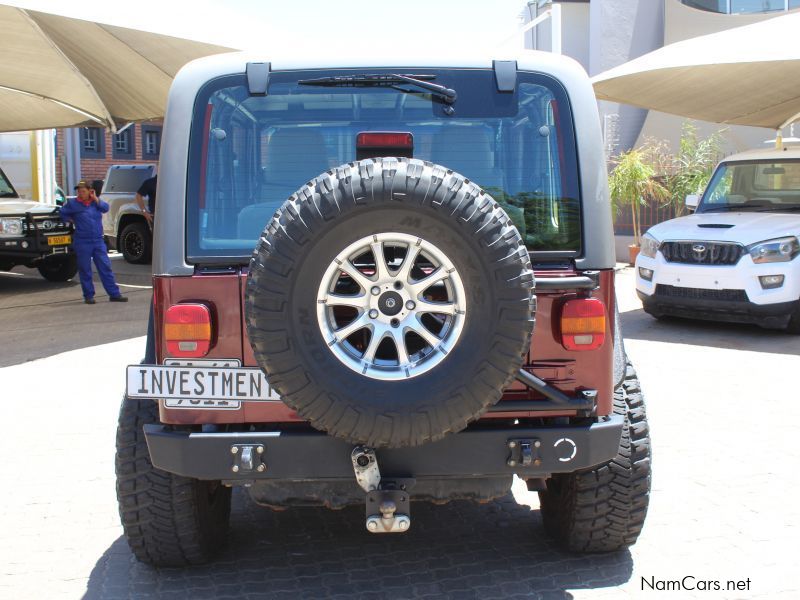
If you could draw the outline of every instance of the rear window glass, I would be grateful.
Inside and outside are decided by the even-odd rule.
[[[103,186],[106,193],[133,193],[137,192],[143,182],[147,179],[153,177],[154,173],[153,167],[148,167],[144,168],[112,168],[108,175],[108,179]]]
[[[761,190],[800,190],[800,162],[782,162],[778,163],[761,163],[756,166],[754,184],[755,188]]]
[[[199,94],[195,107],[188,186],[187,239],[189,258],[200,261],[208,257],[248,257],[265,225],[288,197],[309,180],[331,168],[356,160],[356,137],[360,132],[381,131],[410,132],[413,136],[413,157],[444,165],[478,183],[504,207],[521,232],[530,250],[577,254],[581,246],[580,211],[576,151],[570,108],[564,91],[556,81],[542,74],[520,73],[515,93],[497,93],[492,70],[450,70],[406,69],[399,72],[435,76],[434,82],[457,90],[454,116],[445,115],[440,101],[427,92],[404,93],[388,87],[321,87],[298,84],[298,80],[335,76],[353,71],[272,72],[267,96],[249,96],[244,76],[230,76],[210,82]]]

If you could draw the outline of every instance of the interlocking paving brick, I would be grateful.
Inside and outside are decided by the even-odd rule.
[[[787,379],[800,370],[800,357],[781,346],[773,353],[766,351],[757,330],[735,330],[741,350],[728,349],[710,327],[706,346],[698,344],[695,333],[667,343],[655,339],[666,326],[674,337],[680,325],[655,323],[635,330],[625,344],[639,371],[647,397],[654,447],[653,495],[648,521],[639,543],[629,550],[609,555],[577,556],[559,551],[543,532],[536,496],[517,484],[512,495],[485,505],[455,502],[442,506],[414,502],[412,530],[403,536],[374,536],[364,531],[362,506],[335,511],[302,508],[278,513],[256,506],[241,489],[234,493],[230,540],[218,561],[206,567],[154,570],[133,559],[121,534],[114,492],[114,430],[125,364],[139,359],[143,340],[130,340],[0,369],[0,422],[7,424],[0,439],[0,479],[14,488],[0,503],[0,597],[15,599],[243,598],[247,599],[350,598],[368,599],[481,598],[601,599],[666,597],[664,592],[642,591],[642,577],[669,580],[690,574],[700,578],[752,580],[749,592],[685,592],[684,598],[800,598],[800,579],[792,558],[800,532],[800,483],[795,475],[800,456],[795,436],[800,409],[787,392]],[[637,309],[623,306],[623,323],[638,319]]]

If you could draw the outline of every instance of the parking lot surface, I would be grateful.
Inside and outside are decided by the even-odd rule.
[[[0,338],[2,345],[0,352],[0,368],[68,351],[143,335],[142,322],[146,323],[152,291],[150,265],[132,265],[124,261],[119,253],[110,253],[112,267],[121,290],[130,299],[127,304],[109,303],[95,271],[94,282],[97,292],[95,305],[85,305],[77,275],[72,281],[61,283],[48,282],[36,270],[18,266],[9,272],[0,271]]]
[[[95,345],[0,369],[0,421],[5,425],[0,441],[0,475],[5,493],[0,508],[0,598],[582,598],[800,598],[800,576],[796,568],[796,542],[800,537],[800,484],[795,470],[800,458],[795,429],[800,413],[791,377],[800,370],[800,338],[750,327],[654,320],[643,314],[633,291],[632,270],[624,269],[617,279],[627,350],[639,372],[648,403],[654,456],[653,490],[649,518],[638,545],[613,555],[575,556],[557,550],[543,532],[536,497],[517,482],[513,495],[482,506],[459,502],[443,506],[414,504],[411,532],[403,535],[375,536],[364,531],[362,507],[336,511],[302,509],[274,512],[254,506],[244,493],[235,492],[230,543],[216,563],[204,568],[155,570],[134,561],[121,534],[114,494],[114,431],[126,364],[139,361],[143,351],[143,337]],[[722,591],[675,590],[675,582],[699,589],[704,581],[720,581]],[[14,333],[1,330],[4,360]],[[740,586],[735,592],[723,590],[729,580]]]

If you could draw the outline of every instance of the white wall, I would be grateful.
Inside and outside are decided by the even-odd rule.
[[[569,56],[577,60],[588,73],[590,62],[590,2],[557,2],[561,8],[561,34],[562,54]],[[526,36],[526,47],[544,51],[551,51],[552,47],[551,22],[547,20],[538,26]],[[526,18],[526,22],[531,20],[549,8],[548,5],[539,10],[535,5],[530,5],[530,18]]]
[[[678,0],[665,0],[664,35],[664,43],[669,44],[700,36],[750,24],[786,14],[785,12],[762,14],[728,15],[699,10],[684,5]],[[724,153],[729,154],[755,148],[765,148],[770,146],[763,141],[775,138],[775,132],[769,129],[740,126],[733,126],[697,121],[698,135],[705,136],[724,129],[725,142]],[[649,137],[667,141],[672,151],[677,150],[684,118],[653,111],[649,111],[636,144],[641,146]]]
[[[55,129],[7,133],[0,133],[0,166],[13,185],[20,197],[50,204],[55,204]]]
[[[31,199],[33,187],[30,154],[31,147],[30,132],[0,133],[0,165],[19,195],[24,198]]]
[[[664,38],[664,0],[601,0],[590,3],[590,75],[595,75],[638,57],[662,46]],[[616,103],[600,102],[599,106],[602,120],[607,115],[618,115],[615,139],[615,152],[632,148],[636,142],[647,114],[646,110]]]

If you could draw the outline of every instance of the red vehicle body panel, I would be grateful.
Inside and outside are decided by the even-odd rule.
[[[597,389],[597,415],[606,415],[612,411],[613,381],[614,275],[612,269],[599,273],[599,287],[590,292],[537,291],[536,322],[529,355],[524,368],[570,396],[583,389]],[[247,273],[227,273],[223,274],[199,274],[189,277],[154,276],[154,295],[156,350],[159,365],[168,357],[163,333],[165,312],[171,305],[187,302],[207,304],[212,316],[212,346],[205,359],[236,359],[246,366],[257,366],[244,325],[244,291]],[[579,352],[566,350],[561,344],[559,331],[561,307],[567,300],[589,296],[601,299],[607,310],[605,343],[599,349]],[[169,424],[282,423],[304,421],[294,411],[282,403],[244,402],[240,410],[177,409],[164,407],[162,401],[160,410],[161,422]],[[574,411],[532,412],[488,412],[482,419],[539,417],[574,414]],[[525,400],[542,397],[516,381],[505,392],[502,400]],[[537,277],[567,277],[581,274],[570,270],[536,272]]]

